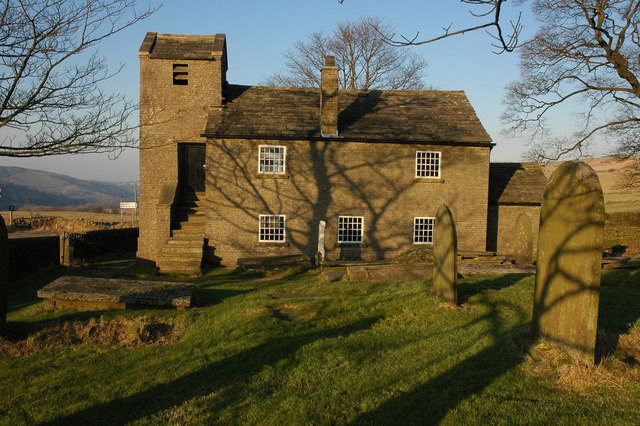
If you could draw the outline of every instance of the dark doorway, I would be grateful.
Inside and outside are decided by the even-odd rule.
[[[193,192],[205,192],[205,144],[192,144],[184,143],[179,145],[178,155],[180,188],[182,193]]]

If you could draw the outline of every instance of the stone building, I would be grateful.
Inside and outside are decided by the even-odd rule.
[[[141,79],[140,173],[141,177],[139,257],[153,260],[165,271],[197,271],[202,260],[233,266],[240,257],[305,254],[312,258],[317,252],[320,220],[326,223],[324,238],[327,259],[389,259],[409,249],[432,243],[433,216],[440,205],[446,203],[456,218],[460,249],[484,251],[487,247],[490,139],[463,91],[376,91],[338,90],[338,70],[330,56],[322,71],[322,88],[288,88],[233,85],[226,82],[227,61],[225,35],[191,36],[148,33],[139,51]]]
[[[541,166],[537,163],[490,163],[488,232],[487,249],[513,255],[518,263],[529,263],[536,258],[538,238],[538,230],[540,215],[540,209],[547,181]]]

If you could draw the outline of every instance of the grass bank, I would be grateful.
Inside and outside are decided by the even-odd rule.
[[[521,275],[493,276],[462,280],[458,289],[464,304],[458,308],[446,307],[427,295],[430,281],[324,283],[314,273],[296,273],[268,280],[217,269],[195,281],[198,290],[197,307],[185,311],[151,310],[94,313],[50,312],[32,298],[28,283],[11,301],[9,320],[15,331],[12,341],[3,341],[0,368],[3,396],[0,400],[0,421],[5,424],[124,424],[195,423],[254,424],[390,424],[433,423],[456,424],[507,423],[637,424],[640,419],[640,380],[634,343],[640,352],[640,274],[616,271],[605,276],[599,321],[612,342],[623,342],[631,352],[607,356],[598,368],[573,365],[563,354],[540,346],[536,352],[549,355],[534,359],[527,355],[526,329],[531,319],[533,276]]]

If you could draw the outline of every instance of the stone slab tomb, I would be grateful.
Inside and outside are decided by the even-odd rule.
[[[122,310],[134,307],[175,307],[178,311],[190,306],[195,286],[193,284],[170,282],[117,279],[95,278],[75,276],[62,276],[36,292],[38,297],[48,299],[48,304],[57,310],[63,309],[80,310]]]
[[[560,165],[552,176],[545,191],[541,210],[533,319],[533,332],[537,337],[541,337],[568,348],[576,358],[591,364],[595,362],[595,352],[604,229],[604,198],[599,180],[593,169],[583,162],[571,161]]]
[[[455,224],[451,211],[446,205],[441,205],[436,214],[433,236],[433,292],[436,296],[449,303],[457,304],[457,236]]]

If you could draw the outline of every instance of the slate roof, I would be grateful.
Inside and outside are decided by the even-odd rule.
[[[464,92],[460,91],[371,91],[339,90],[339,100],[338,139],[368,141],[465,143],[491,145],[491,139],[477,117]],[[228,138],[305,138],[321,138],[319,122],[320,89],[310,88],[287,88],[228,85],[225,93],[226,105],[220,110],[211,111],[204,136]]]
[[[158,34],[154,32],[148,32],[139,50],[139,55],[147,55],[152,59],[181,59],[185,60],[194,59],[198,59],[209,60],[222,57],[226,49],[226,36],[223,34],[198,36],[195,35]]]
[[[539,163],[490,163],[489,190],[489,204],[494,205],[540,205],[542,200],[547,180]]]

